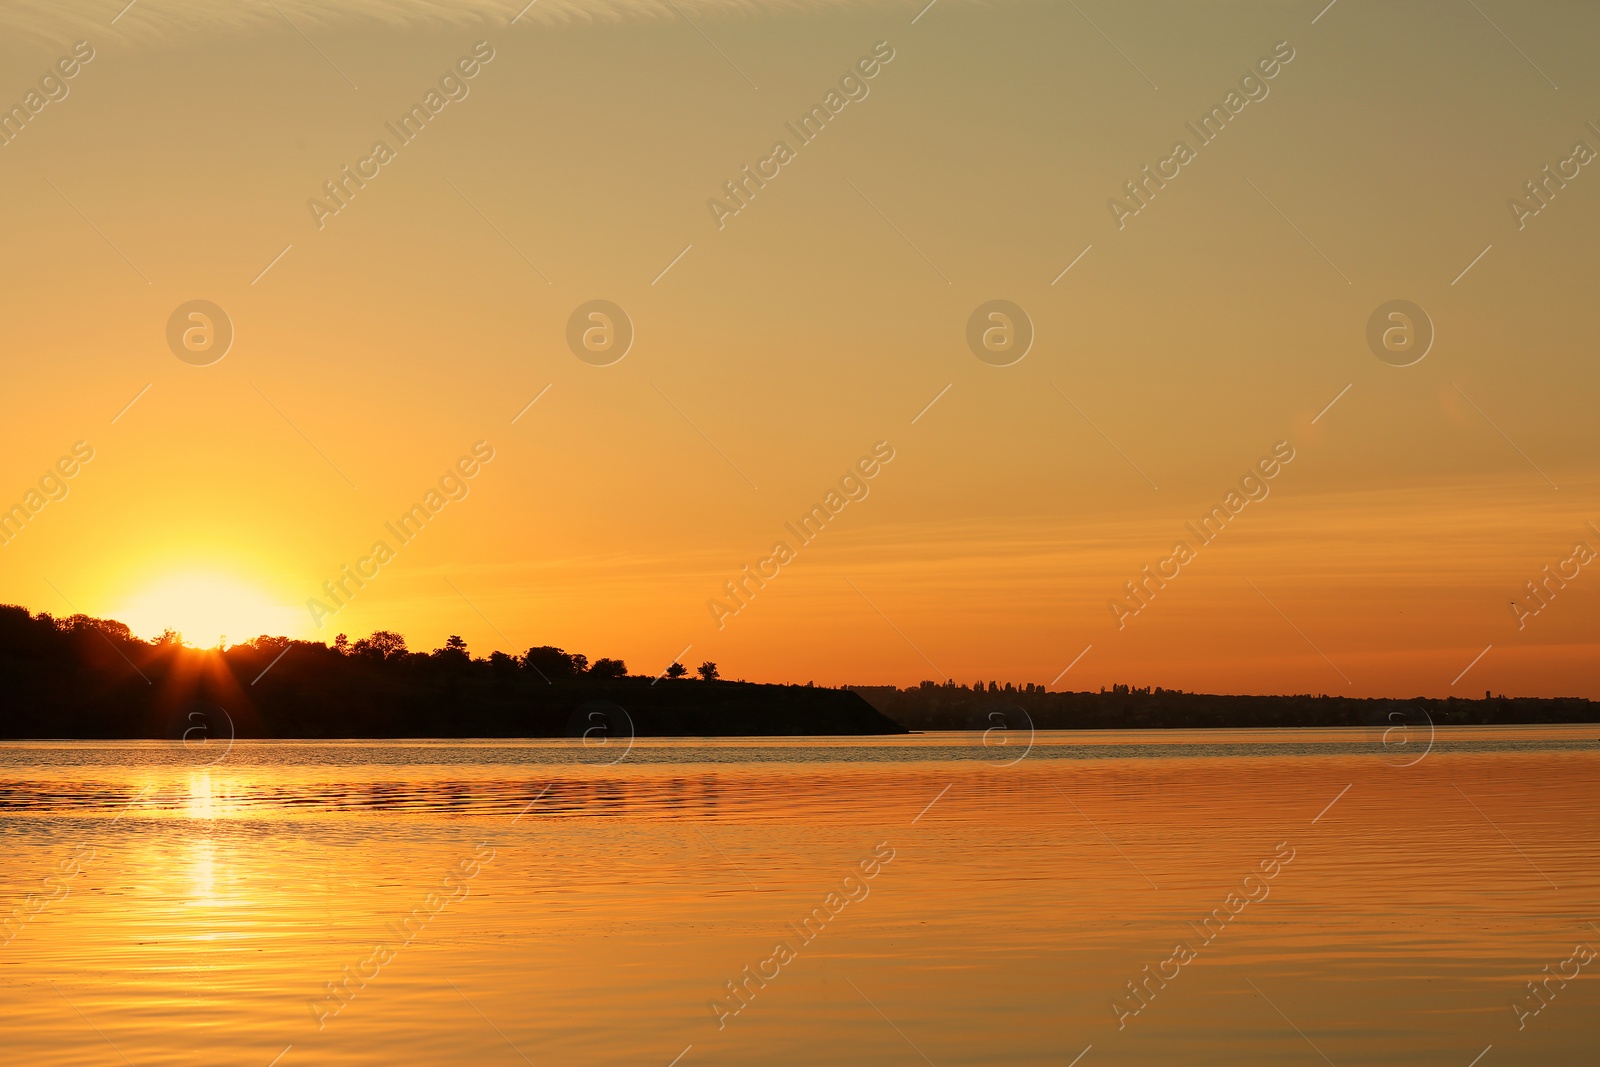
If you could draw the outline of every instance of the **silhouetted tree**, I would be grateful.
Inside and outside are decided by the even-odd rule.
[[[714,681],[719,677],[717,664],[712,661],[705,661],[697,668],[697,672],[704,681]]]
[[[595,677],[612,679],[625,678],[627,674],[625,663],[621,659],[602,658],[597,660],[588,672]]]
[[[682,677],[688,673],[688,669],[681,663],[674,661],[665,671],[666,678],[677,679]]]
[[[373,632],[368,638],[360,639],[350,646],[350,653],[373,659],[384,660],[403,656],[408,652],[405,638],[398,633],[385,630]]]
[[[576,676],[588,672],[588,658],[581,654],[569,654],[559,648],[551,646],[538,646],[528,650],[522,658],[523,666],[550,681]]]
[[[99,632],[116,641],[127,642],[135,639],[129,628],[121,622],[95,619],[81,614],[76,614],[65,620],[55,620],[56,627],[74,632]]]

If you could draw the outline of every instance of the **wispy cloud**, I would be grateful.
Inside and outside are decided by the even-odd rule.
[[[525,8],[525,0],[352,0],[334,5],[318,0],[248,0],[220,6],[213,0],[170,0],[136,5],[111,24],[119,5],[99,0],[15,0],[0,9],[0,34],[56,44],[84,38],[97,40],[114,36],[131,42],[153,44],[219,36],[286,33],[285,20],[311,34],[369,27],[399,29],[449,26],[482,27],[485,34],[506,28],[515,17],[517,29],[578,23],[671,22],[687,16],[695,20],[783,13],[803,14],[839,10],[857,10],[866,5],[915,11],[916,0],[611,0],[540,0]]]

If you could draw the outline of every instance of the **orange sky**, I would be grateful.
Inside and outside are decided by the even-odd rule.
[[[680,653],[746,679],[909,684],[926,677],[1372,695],[1600,695],[1600,574],[1583,567],[1520,630],[1510,602],[1583,541],[1600,552],[1593,317],[1600,177],[1573,158],[1578,140],[1600,152],[1600,98],[1587,52],[1600,12],[1561,4],[1527,20],[1513,6],[1297,4],[901,3],[741,0],[536,4],[461,3],[448,18],[417,0],[247,5],[220,15],[201,2],[73,3],[15,5],[0,17],[0,104],[44,101],[1,150],[0,508],[20,503],[80,440],[94,451],[0,550],[0,601],[247,638],[263,630],[319,638],[396,628],[427,649],[460,632],[476,652],[552,643],[656,673]],[[1123,628],[1109,605],[1281,441],[1295,458]],[[1367,348],[1368,316],[1395,298],[1421,305],[1437,335],[1420,363],[1392,367]],[[995,298],[1021,306],[1036,335],[1020,362],[996,367],[967,349],[968,317]],[[177,359],[166,336],[174,309],[199,298],[222,307],[235,334],[225,357],[203,366]],[[634,337],[623,359],[577,358],[566,340],[574,309],[599,298],[625,309]],[[880,441],[894,452],[810,545],[786,532]],[[408,545],[386,530],[480,442],[493,451]],[[1120,229],[1107,203],[1182,138],[1195,155]],[[381,539],[394,554],[319,630],[306,606]],[[707,604],[780,541],[796,551],[735,615]],[[335,215],[307,205],[382,140],[394,151]],[[782,139],[792,154],[734,215],[707,206]],[[1547,165],[1578,169],[1522,227],[1508,204]],[[1233,90],[1253,95],[1209,145],[1188,130]],[[788,129],[833,89],[847,99],[810,144]],[[387,130],[433,89],[443,103],[409,144]],[[80,39],[94,57],[60,74]]]

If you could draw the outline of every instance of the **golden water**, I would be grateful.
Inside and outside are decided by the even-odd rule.
[[[252,744],[0,744],[0,921],[0,1023],[5,1062],[40,1067],[111,1064],[280,1067],[418,1064],[814,1065],[1145,1064],[1441,1064],[1574,1064],[1600,1061],[1598,960],[1535,1000],[1524,983],[1565,967],[1579,943],[1600,946],[1600,729],[1454,729],[1388,746],[1361,730],[1040,734],[1027,754],[1018,735],[829,740],[637,741],[630,750],[571,742]],[[1194,927],[1219,907],[1239,912],[1207,942]],[[1127,988],[1150,966],[1177,976],[1148,983],[1142,1009]],[[772,977],[749,979],[743,1007],[727,990],[749,967]],[[1168,963],[1180,941],[1197,953],[1185,966]],[[327,989],[352,975],[340,1000]]]

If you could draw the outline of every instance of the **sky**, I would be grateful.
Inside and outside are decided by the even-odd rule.
[[[460,633],[476,654],[552,644],[656,674],[677,658],[749,680],[912,685],[922,679],[1382,696],[1600,695],[1600,446],[1593,290],[1600,198],[1600,83],[1588,53],[1600,12],[1576,3],[1169,2],[630,0],[602,3],[251,2],[69,0],[11,5],[0,16],[0,106],[17,105],[0,149],[0,510],[0,603],[122,619],[148,637],[171,625],[193,642],[398,630],[424,650]],[[789,528],[817,506],[827,521],[804,539]],[[422,530],[395,532],[418,504]]]

